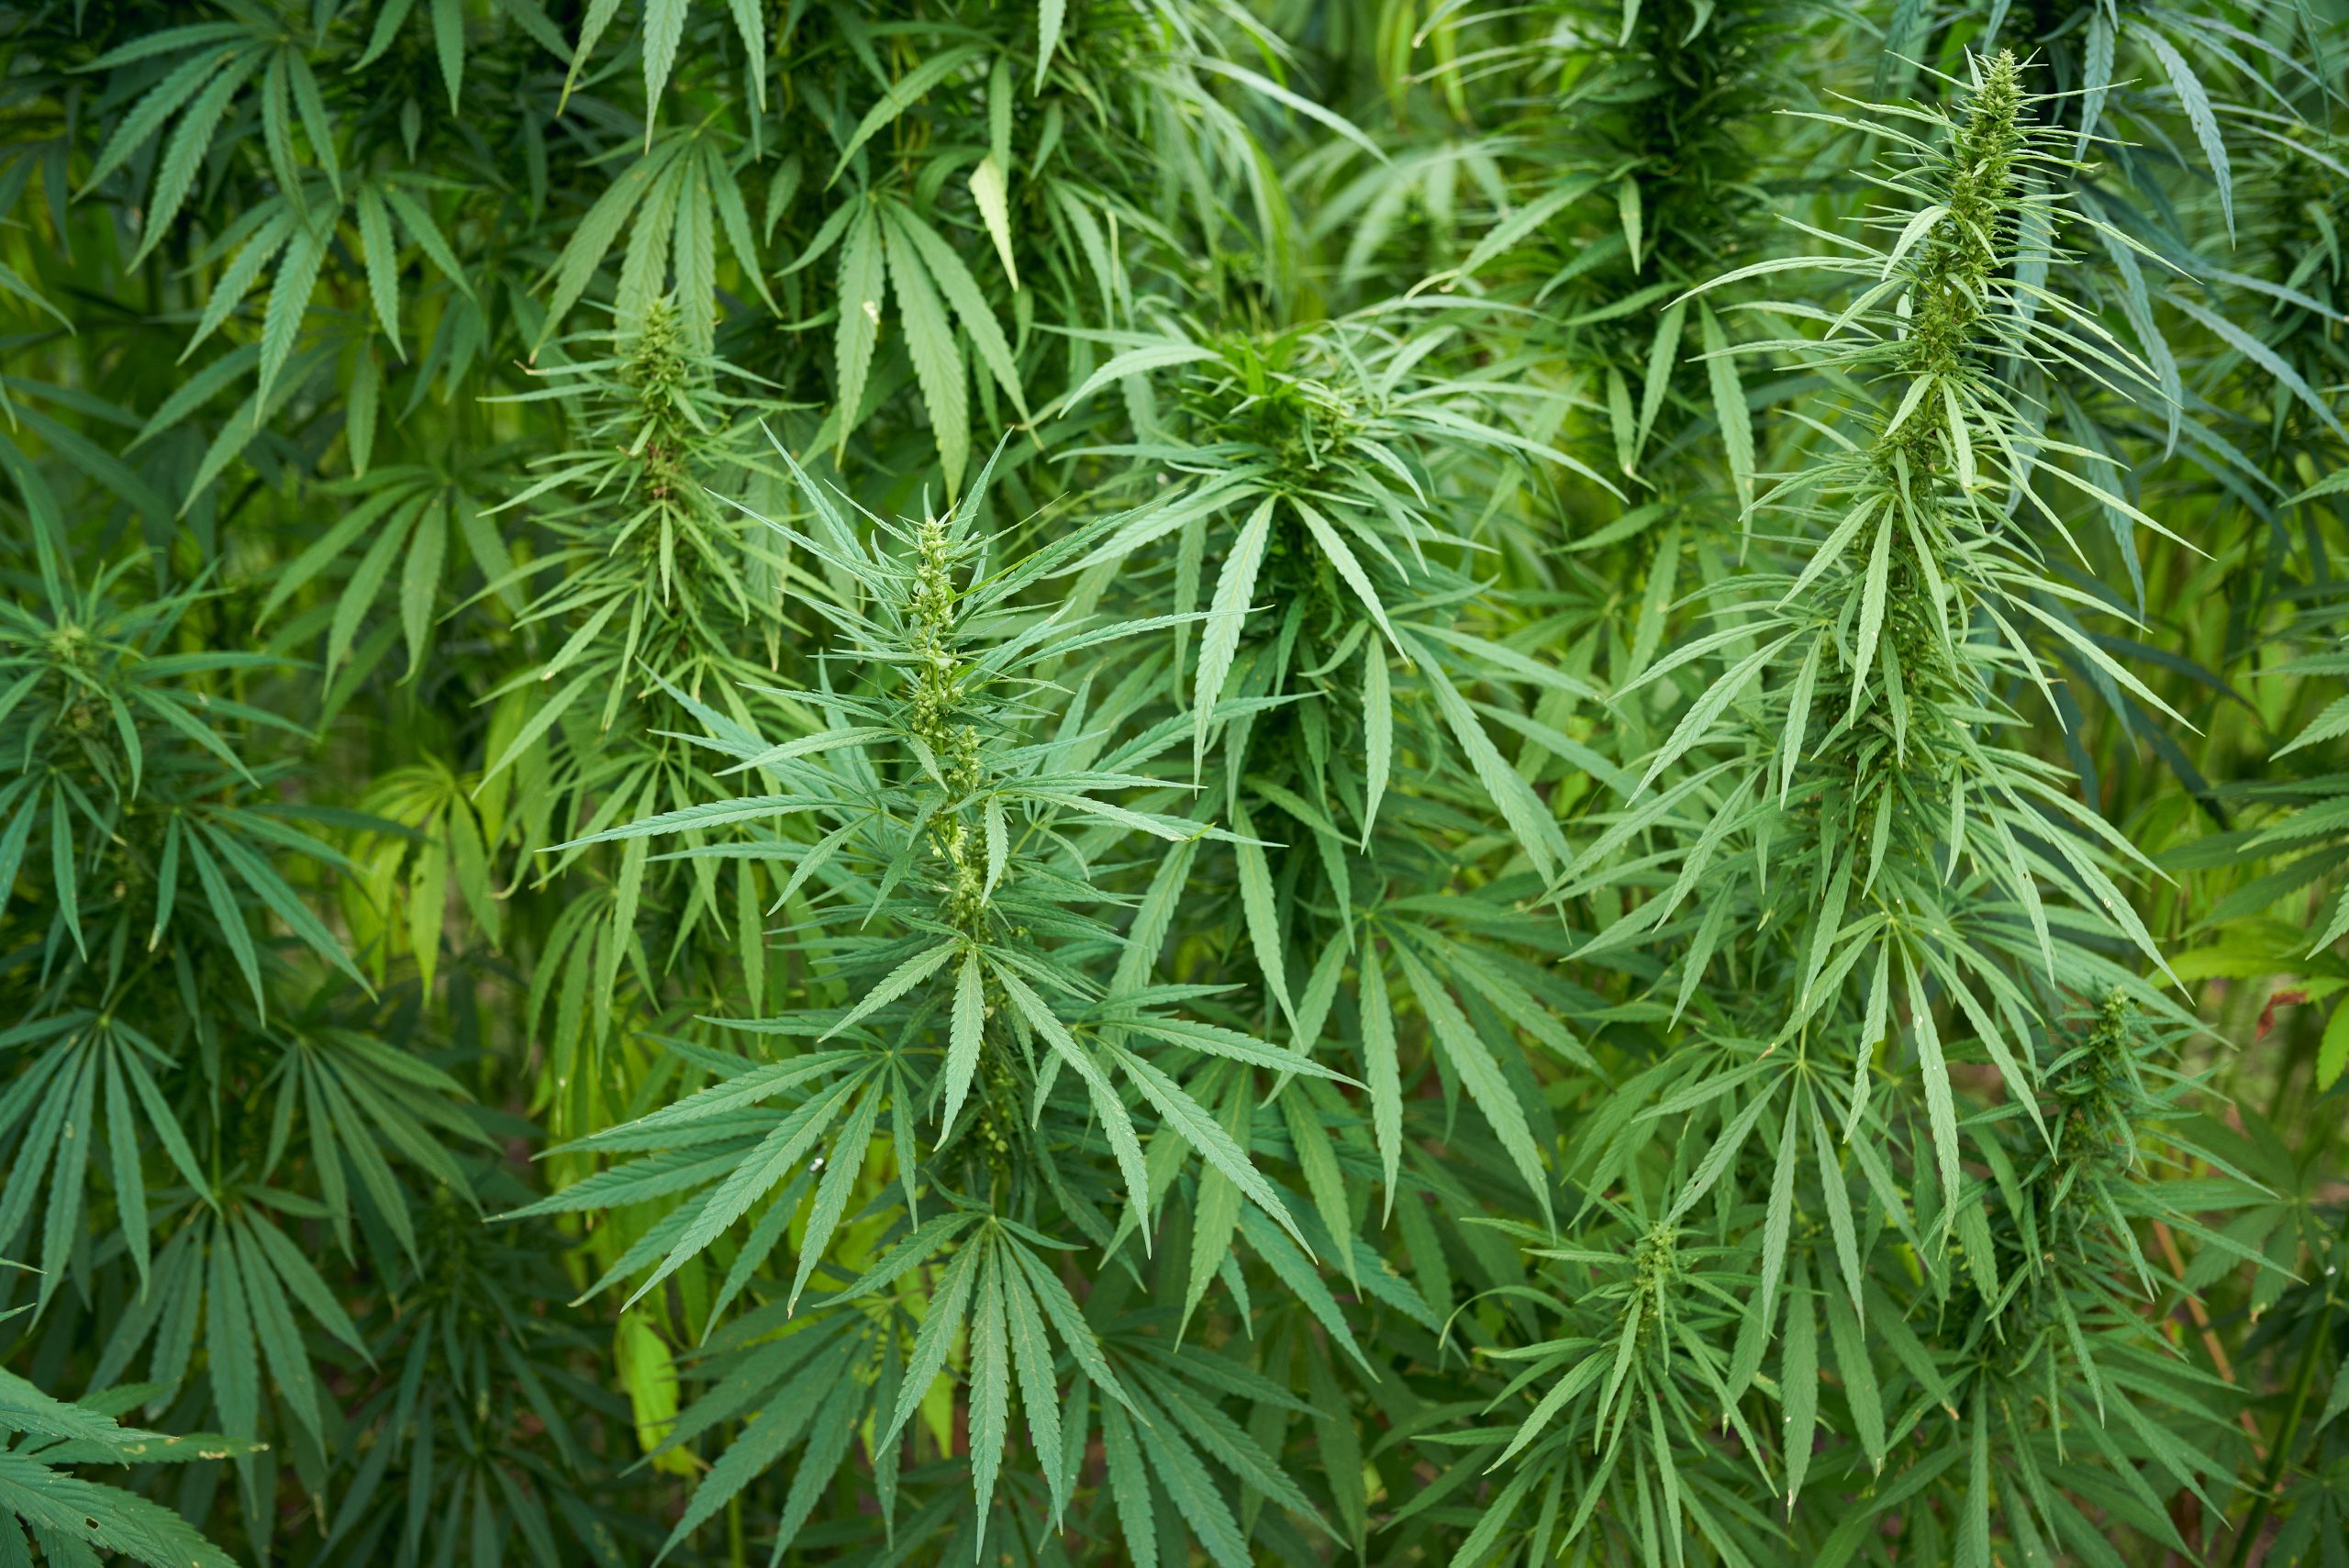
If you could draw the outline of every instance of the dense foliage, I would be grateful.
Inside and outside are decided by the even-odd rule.
[[[1542,0],[1484,8],[1431,0],[10,0],[0,8],[0,1564],[1127,1563],[2349,1563],[2349,29],[2327,0]]]

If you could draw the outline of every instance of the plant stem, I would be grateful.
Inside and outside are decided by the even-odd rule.
[[[2235,1568],[2245,1568],[2270,1511],[2287,1465],[2319,1364],[2329,1342],[2332,1325],[2339,1302],[2338,1291],[2328,1291],[2324,1307],[2304,1350],[2294,1380],[2290,1402],[2236,1550]],[[2344,1207],[2339,1240],[2349,1240],[2349,1205]]]

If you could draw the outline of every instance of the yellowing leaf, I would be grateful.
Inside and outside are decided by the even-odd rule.
[[[991,153],[976,165],[967,183],[1012,287],[1017,290],[1019,285],[1009,223],[1008,191],[1007,174]]]
[[[677,1372],[673,1355],[646,1312],[632,1309],[622,1313],[616,1328],[613,1349],[616,1374],[629,1402],[640,1450],[649,1454],[657,1449],[675,1422],[679,1408]],[[673,1474],[691,1475],[696,1468],[691,1453],[682,1447],[650,1460],[652,1468]]]

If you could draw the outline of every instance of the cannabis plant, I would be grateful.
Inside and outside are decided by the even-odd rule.
[[[1765,1563],[2338,1562],[2349,1535],[2349,1214],[2341,1180],[2349,1039],[2349,697],[2343,696],[2344,47],[2337,5],[1337,0],[121,0],[0,9],[0,1562],[383,1564]]]

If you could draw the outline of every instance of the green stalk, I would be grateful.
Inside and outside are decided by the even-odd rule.
[[[2271,1450],[2266,1469],[2239,1540],[2234,1559],[2235,1568],[2244,1568],[2267,1518],[2289,1458],[2319,1363],[2327,1346],[2332,1320],[2340,1300],[2337,1290],[2328,1294],[2326,1303],[2296,1372],[2290,1403],[2277,1440]],[[2349,1207],[2344,1208],[2339,1240],[2349,1240]]]

